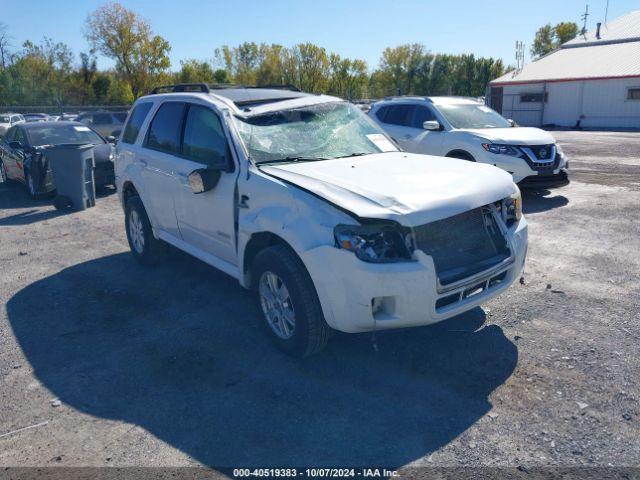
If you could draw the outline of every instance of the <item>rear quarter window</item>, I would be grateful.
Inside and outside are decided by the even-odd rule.
[[[152,102],[143,102],[135,106],[124,129],[121,142],[131,144],[135,143],[141,128],[152,106]]]

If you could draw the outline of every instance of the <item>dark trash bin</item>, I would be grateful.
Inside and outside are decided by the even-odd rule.
[[[53,205],[58,209],[65,209],[70,206],[77,210],[82,210],[95,206],[95,197],[94,168],[95,162],[94,158],[93,145],[89,144],[62,144],[53,146],[47,148],[46,155],[52,169],[56,188],[56,196]]]

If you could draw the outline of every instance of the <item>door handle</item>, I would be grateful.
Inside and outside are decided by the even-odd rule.
[[[148,166],[148,162],[146,160],[142,159],[140,159],[139,162],[141,166],[146,167]]]
[[[249,198],[247,195],[241,195],[239,203],[237,205],[238,208],[246,209],[250,208],[247,202],[248,202]]]
[[[405,136],[404,134],[404,139],[410,139],[411,137],[411,135],[410,134],[406,134]]]

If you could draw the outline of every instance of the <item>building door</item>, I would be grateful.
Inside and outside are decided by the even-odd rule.
[[[490,104],[491,108],[498,112],[498,113],[502,114],[503,104],[503,87],[491,87]]]

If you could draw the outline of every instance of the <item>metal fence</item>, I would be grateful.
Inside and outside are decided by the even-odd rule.
[[[23,114],[28,113],[42,113],[54,115],[61,115],[62,113],[75,114],[82,112],[101,111],[101,110],[114,111],[128,111],[131,107],[131,105],[69,105],[55,106],[49,105],[37,106],[0,105],[0,113],[19,113]]]

